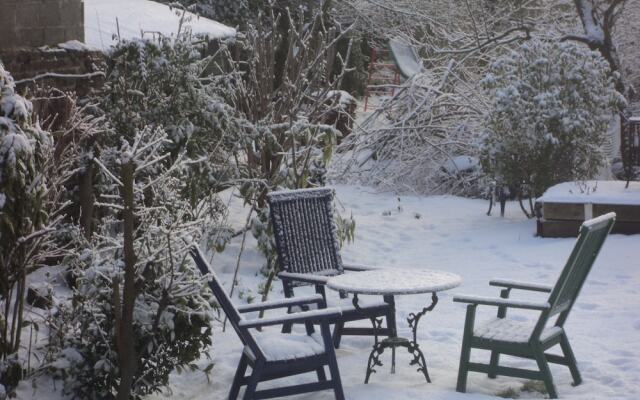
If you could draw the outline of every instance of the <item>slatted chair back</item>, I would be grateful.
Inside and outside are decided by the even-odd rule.
[[[581,226],[579,236],[571,254],[564,268],[549,297],[550,310],[543,312],[532,337],[536,337],[544,328],[548,319],[553,316],[559,314],[555,326],[563,326],[592,267],[605,241],[615,222],[615,213],[610,213],[586,222]]]
[[[203,275],[208,275],[212,278],[207,282],[214,295],[219,305],[227,317],[229,322],[235,330],[241,341],[244,345],[249,346],[253,353],[264,358],[264,354],[259,348],[252,335],[245,329],[239,328],[239,323],[243,318],[232,302],[217,276],[210,267],[199,247],[195,246],[190,249],[191,255],[197,266]]]
[[[304,273],[330,275],[342,274],[343,266],[339,251],[337,228],[335,224],[333,203],[334,191],[329,188],[315,188],[289,191],[283,191],[273,192],[268,195],[268,200],[276,244],[279,265],[281,270],[294,273]]]

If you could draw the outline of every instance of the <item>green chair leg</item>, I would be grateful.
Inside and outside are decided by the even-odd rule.
[[[542,379],[544,383],[550,398],[555,399],[557,398],[557,394],[556,390],[551,373],[548,362],[545,356],[543,351],[540,349],[536,349],[535,354],[535,358],[542,376]]]
[[[469,341],[473,335],[474,324],[476,309],[476,305],[468,305],[467,309],[461,353],[458,376],[457,382],[456,391],[465,393],[466,387],[468,371],[468,366],[470,358],[471,349]]]
[[[573,381],[573,385],[575,386],[579,385],[582,381],[580,373],[577,366],[577,362],[567,337],[566,334],[562,334],[560,342],[560,345],[568,366],[572,375]]]
[[[491,353],[490,366],[490,370],[488,374],[488,378],[495,379],[497,375],[496,372],[497,367],[499,363],[499,361],[500,353],[496,351],[492,351]]]

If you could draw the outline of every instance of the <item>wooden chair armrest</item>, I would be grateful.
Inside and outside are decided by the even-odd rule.
[[[281,272],[277,274],[279,278],[285,280],[290,280],[312,284],[319,284],[324,285],[329,280],[330,276],[317,275],[311,274],[296,273],[286,272]]]
[[[500,279],[494,279],[489,282],[490,286],[504,287],[510,289],[517,289],[549,293],[552,291],[553,287],[549,285],[508,280]]]
[[[343,264],[343,269],[346,271],[351,271],[358,272],[374,270],[378,269],[380,268],[363,265],[357,264]]]
[[[238,326],[246,329],[277,325],[282,325],[285,323],[330,323],[334,321],[342,315],[341,309],[336,307],[293,313],[270,318],[243,320],[239,322]]]
[[[502,307],[534,310],[543,311],[549,309],[550,307],[549,303],[517,301],[501,298],[494,298],[473,296],[461,295],[455,295],[452,300],[456,302],[480,305],[486,305]]]
[[[251,304],[243,305],[236,308],[241,313],[273,309],[284,308],[294,306],[309,304],[318,304],[320,308],[324,308],[324,299],[322,295],[318,294],[312,296],[302,297],[296,297]]]

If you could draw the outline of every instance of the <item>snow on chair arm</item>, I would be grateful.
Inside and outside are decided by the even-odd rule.
[[[342,315],[341,308],[336,307],[307,311],[260,319],[243,320],[238,323],[239,327],[244,328],[257,328],[266,326],[281,325],[285,323],[302,323],[309,322],[313,323],[324,322],[331,322]]]
[[[279,278],[285,280],[291,280],[313,284],[320,284],[322,285],[326,283],[330,277],[329,275],[318,275],[312,274],[300,273],[280,272],[278,275]]]
[[[517,289],[533,291],[544,292],[548,293],[552,291],[553,287],[549,285],[508,280],[502,279],[492,279],[489,283],[490,286],[494,286],[507,288],[512,289]]]
[[[512,308],[516,308],[534,310],[543,311],[550,308],[550,304],[546,302],[537,302],[517,301],[509,299],[484,297],[463,295],[455,295],[452,301],[479,305],[502,306]]]
[[[375,270],[380,268],[378,268],[359,264],[344,264],[343,262],[343,269],[347,271],[355,271],[357,272]]]
[[[309,304],[322,304],[325,302],[321,294],[303,297],[291,298],[262,302],[261,303],[249,304],[237,307],[237,310],[241,313],[245,313],[255,311],[283,308],[288,307]]]

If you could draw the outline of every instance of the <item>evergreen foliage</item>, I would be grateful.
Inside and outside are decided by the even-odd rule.
[[[516,188],[524,194],[539,196],[549,187],[559,182],[592,178],[605,161],[602,148],[617,96],[608,73],[607,63],[597,53],[570,43],[547,42],[532,40],[493,62],[491,71],[482,81],[493,101],[486,119],[486,132],[482,140],[482,164],[484,171],[502,185]]]

